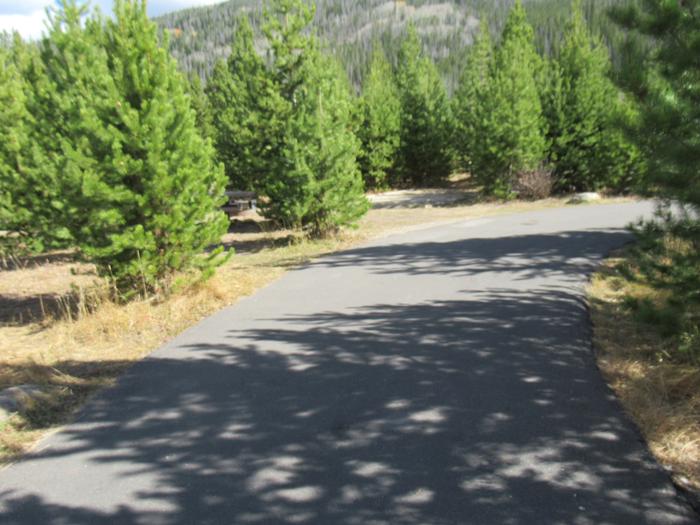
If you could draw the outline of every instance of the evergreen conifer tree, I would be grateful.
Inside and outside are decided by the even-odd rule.
[[[317,41],[307,30],[314,17],[314,8],[301,0],[273,0],[265,9],[262,29],[270,50],[269,65],[266,72],[271,84],[264,104],[271,109],[269,113],[273,146],[269,150],[268,162],[269,170],[263,181],[262,191],[268,199],[260,204],[264,215],[283,225],[298,228],[303,226],[313,194],[314,173],[312,167],[303,165],[308,160],[305,154],[307,146],[309,121],[304,119],[311,110],[308,103],[313,72],[313,58],[317,52]]]
[[[496,50],[491,77],[483,96],[483,110],[472,156],[473,174],[483,186],[485,192],[503,198],[509,198],[512,194],[513,184],[519,173],[536,168],[545,159],[547,147],[545,136],[545,124],[540,97],[538,81],[541,77],[543,65],[534,45],[534,32],[527,20],[525,11],[520,0],[516,1],[508,16],[500,44]]]
[[[308,89],[308,79],[313,70],[313,65],[318,49],[318,43],[313,33],[308,30],[314,18],[315,8],[302,0],[272,0],[266,9],[264,15],[263,33],[267,40],[271,53],[271,64],[269,72],[282,99],[292,105],[287,111],[291,111],[298,98]]]
[[[421,43],[415,28],[411,25],[398,53],[397,82],[401,104],[400,181],[420,186],[446,179],[451,172],[453,153],[451,147],[452,119],[451,110],[444,85],[435,65],[432,60],[424,55],[421,48]]]
[[[28,249],[34,247],[31,233],[32,217],[23,193],[27,182],[24,178],[26,159],[28,149],[29,117],[27,110],[24,80],[13,56],[12,44],[8,42],[7,45],[0,46],[0,230],[7,232],[0,236],[0,255],[15,252],[20,245],[29,243]],[[15,45],[22,45],[17,39]]]
[[[493,47],[487,17],[482,17],[480,32],[469,52],[458,88],[453,99],[453,112],[455,120],[454,147],[459,167],[466,170],[471,170],[471,156],[477,145],[476,141],[482,119],[485,118],[482,102],[487,92],[491,78],[491,70],[493,66]]]
[[[313,9],[300,0],[275,0],[267,14],[263,30],[272,51],[269,73],[274,88],[267,103],[274,111],[273,128],[282,132],[273,140],[281,146],[278,154],[276,147],[270,150],[270,173],[265,179],[263,191],[269,200],[261,206],[266,215],[286,225],[304,228],[316,235],[323,235],[342,225],[354,222],[367,210],[368,205],[363,193],[362,181],[356,160],[359,150],[359,143],[353,133],[351,99],[341,69],[320,54],[315,38],[306,31],[313,18]]]
[[[545,98],[545,112],[547,116],[551,148],[550,156],[554,169],[556,186],[559,190],[592,191],[605,186],[611,187],[619,186],[630,180],[635,168],[635,160],[638,156],[633,146],[626,141],[617,122],[626,115],[625,101],[618,96],[618,91],[609,78],[610,62],[608,51],[601,41],[589,34],[580,3],[576,1],[571,21],[568,25],[558,57],[550,66],[550,81]]]
[[[388,184],[390,174],[396,165],[398,148],[400,141],[401,119],[401,106],[391,67],[379,44],[375,42],[375,49],[369,71],[364,83],[360,103],[360,123],[357,132],[362,144],[359,161],[366,187],[371,188],[384,188]]]
[[[27,108],[31,120],[28,129],[32,150],[25,163],[22,177],[25,186],[18,191],[31,215],[35,235],[44,246],[74,245],[84,229],[99,228],[102,220],[109,221],[109,214],[102,211],[102,197],[111,191],[109,182],[102,179],[105,166],[101,159],[111,157],[115,140],[110,129],[110,116],[115,114],[116,91],[107,64],[106,53],[99,43],[102,36],[103,22],[97,15],[89,16],[86,7],[74,0],[66,0],[50,11],[48,33],[38,44],[38,56],[28,56],[24,68],[24,79],[31,88],[25,91]]]
[[[230,186],[237,189],[257,191],[264,186],[263,179],[275,169],[270,163],[280,156],[284,122],[289,109],[278,93],[265,63],[255,49],[253,32],[247,18],[240,18],[231,48],[231,53],[226,62],[220,61],[216,66],[207,86],[207,93],[211,109],[216,149],[219,159],[224,165]]]
[[[292,117],[285,143],[284,155],[285,163],[289,168],[288,174],[279,174],[283,178],[288,176],[292,180],[302,180],[307,182],[298,192],[303,197],[295,201],[294,222],[316,236],[332,232],[342,225],[353,223],[366,212],[369,206],[365,197],[362,179],[357,160],[361,145],[352,130],[352,98],[343,77],[344,72],[335,61],[318,53],[313,62],[308,63],[312,68],[308,85]],[[270,195],[272,203],[285,201],[285,191],[278,195]]]
[[[90,225],[75,233],[82,251],[101,268],[110,272],[119,288],[128,292],[139,285],[150,291],[159,289],[173,273],[197,269],[207,276],[223,259],[221,246],[204,256],[205,248],[218,242],[227,229],[227,218],[220,208],[224,201],[225,178],[222,167],[215,164],[213,147],[198,132],[187,92],[187,81],[178,71],[174,60],[159,41],[156,26],[147,16],[145,0],[116,0],[114,4],[114,20],[108,20],[102,36],[117,99],[110,100],[116,109],[109,126],[113,141],[111,151],[96,159],[104,168],[102,179],[105,207],[100,209],[92,208]]]
[[[203,88],[201,79],[198,74],[193,73],[188,76],[189,82],[189,89],[190,101],[192,108],[195,112],[196,118],[196,124],[199,131],[203,138],[213,139],[214,133],[211,110],[209,102]]]
[[[700,0],[677,1],[643,0],[640,4],[619,8],[614,12],[616,21],[643,38],[653,38],[655,45],[651,47],[645,60],[638,63],[639,71],[636,75],[627,75],[628,87],[633,89],[641,105],[641,125],[634,136],[638,145],[642,148],[649,163],[645,183],[647,192],[689,204],[700,210],[700,103]]]
[[[213,149],[198,133],[187,93],[186,81],[164,47],[160,45],[155,25],[148,19],[143,1],[117,0],[114,5],[114,20],[104,21],[95,15],[82,22],[85,12],[74,0],[66,0],[52,16],[51,28],[41,47],[42,71],[29,71],[37,83],[29,107],[43,131],[41,147],[50,161],[43,169],[46,205],[54,209],[55,228],[64,227],[82,256],[96,264],[99,272],[110,277],[123,296],[163,289],[171,274],[196,268],[207,274],[222,259],[220,248],[203,257],[204,249],[218,241],[227,228],[226,216],[217,209],[222,202],[225,179],[221,168],[213,164]]]

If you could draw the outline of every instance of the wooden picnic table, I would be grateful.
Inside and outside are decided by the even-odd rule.
[[[228,199],[227,203],[223,207],[224,211],[230,216],[234,216],[246,210],[256,210],[257,204],[257,194],[253,192],[232,190],[230,191],[226,191],[226,195]]]

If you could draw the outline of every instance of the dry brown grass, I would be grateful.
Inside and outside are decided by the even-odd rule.
[[[624,297],[653,297],[658,292],[642,284],[629,282],[621,277],[616,268],[624,259],[630,258],[629,251],[622,251],[608,261],[594,277],[589,288],[589,298],[594,329],[594,339],[598,354],[598,364],[608,382],[615,391],[626,410],[637,424],[646,439],[651,450],[661,464],[670,470],[677,484],[697,493],[700,489],[700,368],[667,359],[669,343],[653,330],[640,324],[623,302]]]
[[[138,300],[124,305],[104,300],[92,311],[78,306],[71,315],[56,316],[22,324],[0,326],[0,346],[3,350],[0,360],[0,387],[24,384],[44,385],[51,395],[22,414],[16,415],[0,427],[0,459],[10,459],[26,450],[46,430],[65,421],[66,417],[95,389],[107,385],[129,366],[180,332],[208,315],[272,282],[291,266],[300,264],[315,256],[342,246],[343,240],[314,242],[302,241],[275,248],[264,248],[256,253],[236,256],[209,281],[192,286],[164,300]],[[55,272],[49,266],[47,272]]]
[[[0,271],[0,311],[6,312],[0,320],[0,388],[23,384],[37,384],[46,387],[48,394],[29,409],[0,424],[0,461],[7,461],[27,450],[47,431],[65,422],[73,411],[95,390],[110,383],[129,366],[186,328],[225,306],[233,303],[277,279],[288,269],[323,254],[352,246],[362,241],[393,233],[471,218],[561,206],[565,203],[559,198],[539,202],[466,205],[440,208],[386,209],[370,211],[361,221],[357,229],[347,231],[332,239],[309,241],[290,231],[268,231],[253,219],[240,224],[235,233],[226,236],[224,241],[239,252],[207,282],[192,286],[162,300],[138,300],[125,305],[104,300],[96,284],[97,278],[91,266],[77,263],[67,254],[30,262],[28,266]],[[56,308],[46,309],[46,298],[55,298]],[[19,316],[18,305],[29,311]]]
[[[32,258],[24,261],[15,261],[15,264],[0,266],[0,291],[2,295],[0,302],[0,324],[22,324],[43,319],[50,315],[56,315],[60,309],[60,300],[71,294],[75,288],[88,288],[95,279],[94,268],[90,265],[77,263],[69,252],[59,252],[49,256]]]

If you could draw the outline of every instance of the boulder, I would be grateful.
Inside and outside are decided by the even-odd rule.
[[[44,389],[37,385],[25,384],[27,385],[19,385],[0,390],[0,422],[5,420],[10,417],[13,413],[21,411],[34,399],[45,393]]]
[[[573,196],[568,202],[570,204],[576,204],[592,202],[598,201],[602,198],[600,194],[596,192],[584,192],[582,193],[578,193]]]

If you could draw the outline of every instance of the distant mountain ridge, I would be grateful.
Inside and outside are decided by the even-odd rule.
[[[453,88],[459,77],[465,51],[471,43],[482,16],[488,17],[493,31],[498,33],[514,0],[464,0],[442,1],[420,0],[317,0],[314,28],[324,44],[345,66],[351,81],[357,86],[361,82],[374,41],[381,42],[391,59],[409,21],[416,26],[428,54],[436,60],[449,88]],[[171,51],[185,71],[198,73],[203,79],[208,76],[217,60],[227,57],[238,17],[244,15],[249,16],[254,28],[259,28],[264,1],[256,0],[230,0],[221,4],[178,11],[155,18],[159,26],[170,33]],[[554,46],[570,12],[571,0],[524,0],[532,22],[536,28],[540,47],[546,50]],[[608,7],[633,0],[586,0],[584,4],[588,18],[593,22],[595,28],[611,40],[617,32],[603,13]]]

